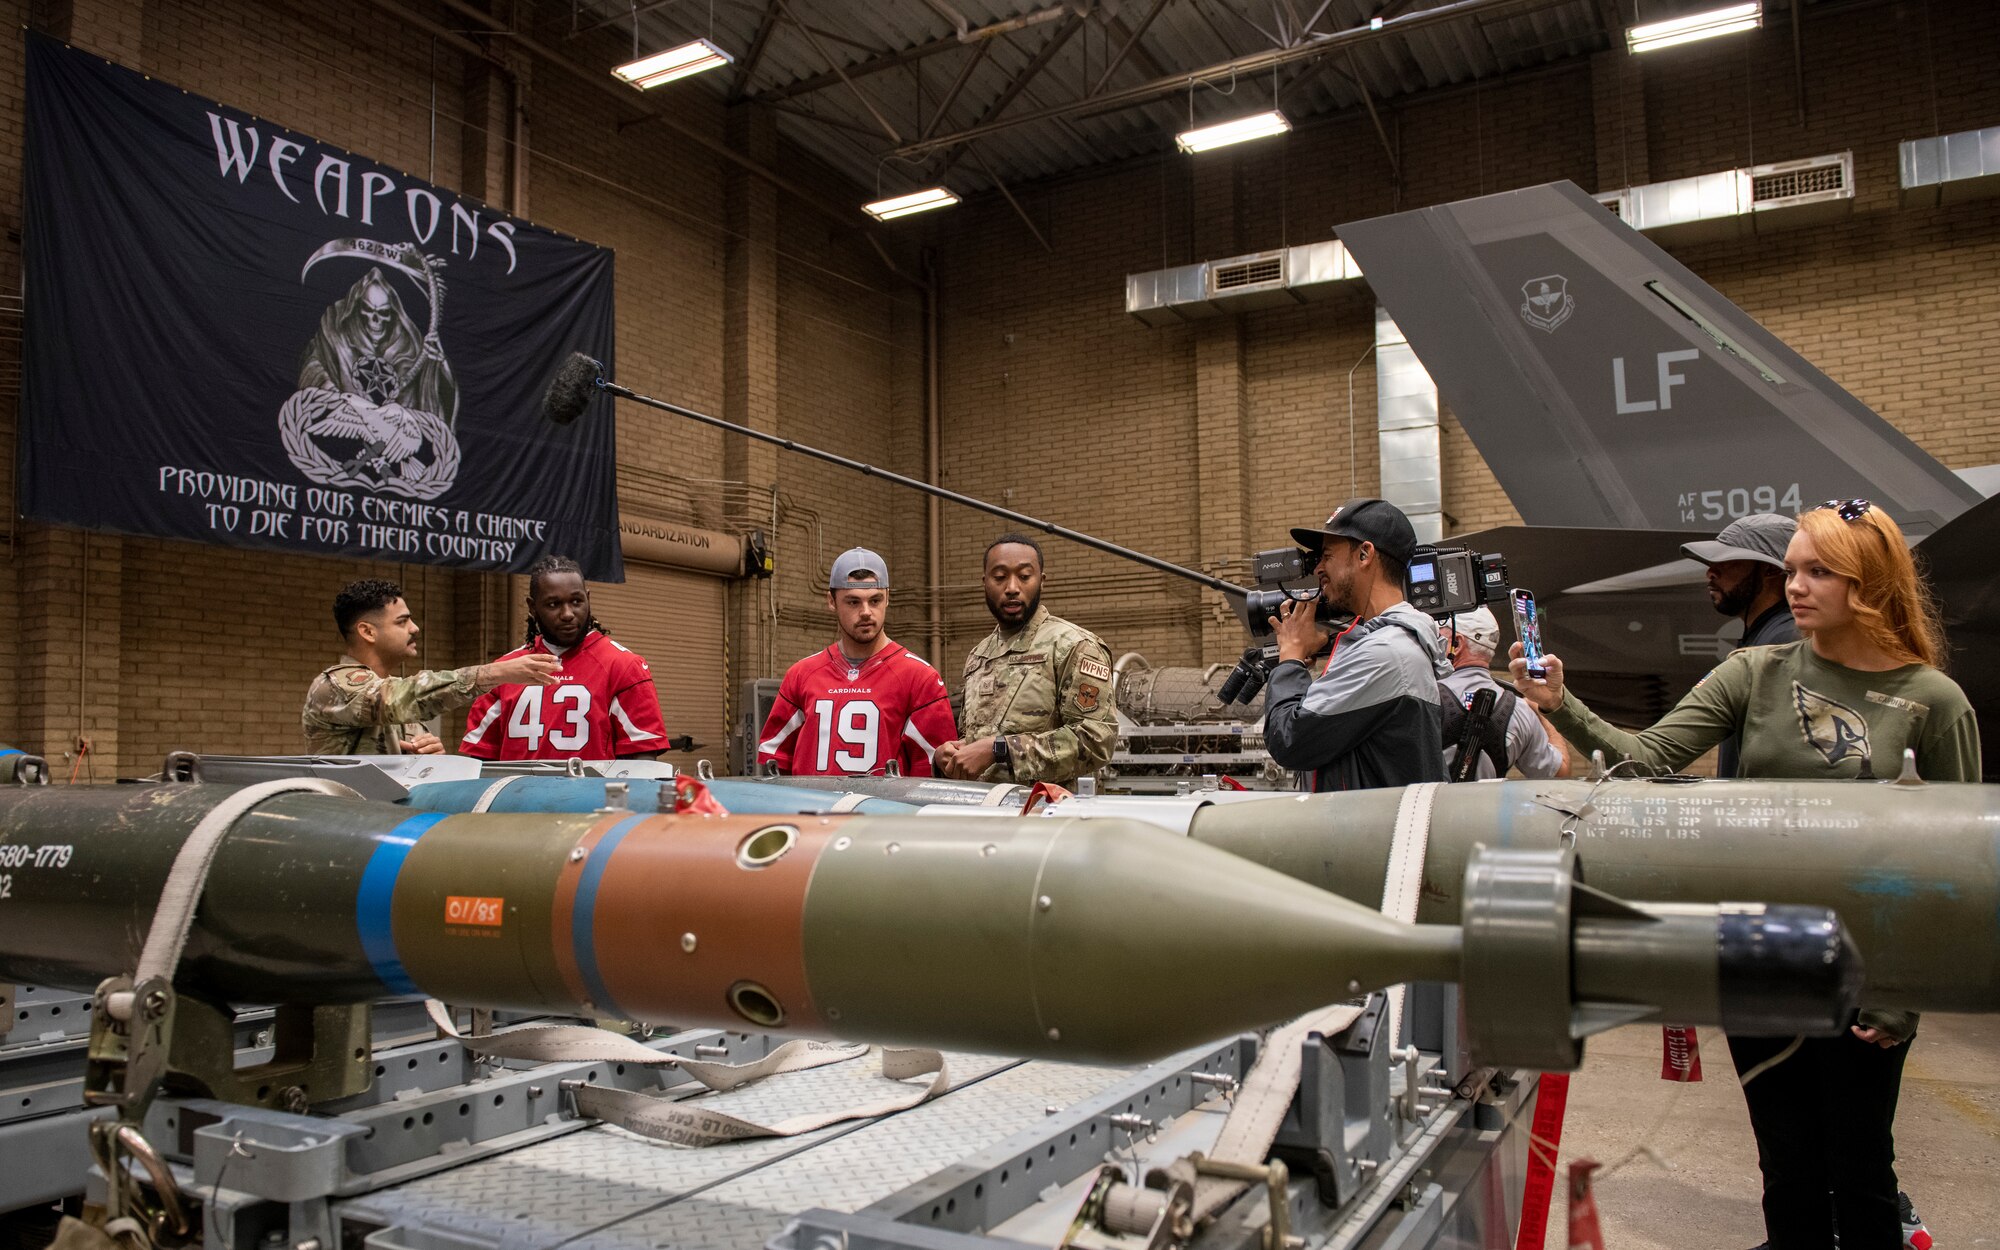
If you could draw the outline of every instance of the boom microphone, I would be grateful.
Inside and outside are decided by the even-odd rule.
[[[594,391],[603,385],[603,364],[581,352],[573,352],[560,367],[547,387],[541,409],[543,418],[557,425],[568,425],[581,415],[592,397]]]
[[[597,391],[797,453],[999,517],[1024,527],[1048,534],[1194,582],[1227,595],[1242,597],[1247,590],[1214,576],[972,497],[779,436],[636,392],[604,377],[602,363],[578,351],[567,359],[549,383],[541,414],[552,423],[565,426],[579,417]]]

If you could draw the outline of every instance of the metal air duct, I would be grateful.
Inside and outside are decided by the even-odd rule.
[[[1360,278],[1361,272],[1341,242],[1333,240],[1127,275],[1126,312],[1149,326],[1160,326],[1254,310],[1306,303],[1331,297],[1341,283]]]
[[[1622,221],[1664,243],[1710,241],[1833,220],[1850,212],[1855,191],[1851,151],[1791,161],[1758,165],[1600,193],[1595,198]]]
[[[2000,125],[1977,130],[1902,142],[1899,146],[1901,202],[1904,207],[1931,207],[2000,195]]]
[[[1386,309],[1376,308],[1378,436],[1381,497],[1406,513],[1420,542],[1436,543],[1443,535],[1439,398],[1437,386]]]

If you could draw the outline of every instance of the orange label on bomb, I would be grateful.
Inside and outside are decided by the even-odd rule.
[[[445,912],[445,922],[449,925],[464,925],[498,927],[502,924],[504,908],[504,898],[494,897],[449,896],[446,901]]]

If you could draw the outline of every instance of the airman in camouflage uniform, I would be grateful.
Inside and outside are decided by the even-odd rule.
[[[484,665],[458,670],[422,671],[410,678],[381,676],[351,655],[320,673],[310,686],[301,717],[308,753],[333,755],[404,754],[404,745],[429,732],[422,723],[446,710],[470,703],[484,688],[476,680]]]
[[[308,752],[328,755],[438,753],[445,747],[421,722],[450,707],[462,706],[486,689],[513,682],[543,686],[555,682],[556,658],[543,652],[456,670],[424,671],[408,678],[390,676],[390,669],[417,656],[414,641],[420,631],[396,583],[369,578],[346,585],[335,599],[332,613],[348,649],[340,661],[320,673],[309,688],[302,714],[302,726]]]
[[[1094,773],[1109,761],[1118,735],[1111,703],[1111,663],[1108,648],[1089,631],[1053,615],[1040,606],[1041,554],[1038,544],[1018,535],[1007,535],[989,547],[985,580],[988,606],[1000,625],[974,648],[965,663],[960,740],[940,747],[935,761],[942,775],[993,782],[1048,781],[1068,786],[1079,776]]]

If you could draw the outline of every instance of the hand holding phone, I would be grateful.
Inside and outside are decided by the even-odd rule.
[[[1546,679],[1547,673],[1543,660],[1543,650],[1540,635],[1540,620],[1532,592],[1517,589],[1511,593],[1511,604],[1517,637],[1522,647],[1522,657],[1527,661],[1527,674],[1538,680]]]

